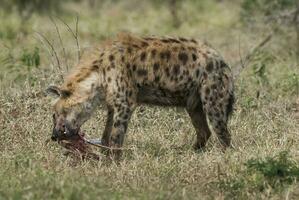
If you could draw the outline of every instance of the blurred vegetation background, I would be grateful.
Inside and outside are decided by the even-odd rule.
[[[299,1],[293,0],[113,0],[0,0],[0,184],[0,199],[120,199],[124,197],[130,199],[298,199],[299,195],[298,175],[299,151],[298,147],[299,139]],[[195,132],[186,113],[174,108],[157,108],[137,109],[132,117],[125,145],[133,151],[125,152],[124,159],[120,165],[108,164],[103,162],[95,163],[87,161],[76,163],[62,155],[60,148],[49,142],[45,142],[49,137],[52,124],[50,102],[44,95],[43,91],[50,84],[60,84],[64,75],[77,64],[80,57],[102,41],[115,35],[121,31],[128,31],[138,35],[179,36],[196,38],[204,40],[211,44],[220,52],[231,66],[235,75],[236,106],[229,125],[232,135],[234,148],[223,155],[217,147],[217,141],[213,136],[204,152],[195,152],[191,147],[195,137]],[[99,137],[104,127],[105,117],[104,110],[100,110],[83,127],[90,137]]]

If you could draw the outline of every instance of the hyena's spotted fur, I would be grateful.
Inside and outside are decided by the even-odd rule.
[[[107,42],[81,62],[77,68],[67,78],[62,87],[50,87],[49,91],[60,95],[54,106],[55,110],[55,124],[54,133],[76,131],[87,119],[98,103],[103,102],[107,105],[108,111],[106,126],[102,138],[104,146],[121,147],[123,143],[129,120],[137,104],[149,104],[165,106],[176,106],[185,107],[189,114],[197,134],[197,140],[194,147],[200,148],[204,146],[211,134],[207,121],[207,117],[213,129],[224,147],[230,146],[231,137],[227,127],[228,117],[232,110],[233,100],[233,82],[230,69],[219,54],[212,48],[206,44],[195,39],[176,38],[138,37],[127,34],[121,34],[115,39]]]

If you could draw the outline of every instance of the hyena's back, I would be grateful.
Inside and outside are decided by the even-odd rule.
[[[200,41],[192,39],[178,38],[162,38],[150,37],[140,38],[125,34],[119,36],[116,40],[108,44],[99,55],[102,56],[105,78],[108,85],[110,80],[120,81],[122,79],[129,82],[129,87],[132,87],[138,91],[137,97],[139,102],[144,103],[164,105],[189,106],[194,107],[196,103],[200,100],[214,104],[218,95],[222,99],[229,99],[233,91],[231,72],[229,68],[218,53],[214,49]]]

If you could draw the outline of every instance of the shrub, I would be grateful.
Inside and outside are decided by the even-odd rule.
[[[243,1],[241,5],[241,20],[244,22],[254,22],[256,19],[256,17],[261,17],[265,19],[263,20],[267,20],[280,12],[282,12],[290,9],[295,7],[296,5],[296,1],[292,0],[243,0]]]

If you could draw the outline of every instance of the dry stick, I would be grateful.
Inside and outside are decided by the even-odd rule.
[[[57,65],[60,71],[60,75],[63,81],[62,69],[61,67],[59,58],[57,53],[52,43],[42,34],[38,32],[36,32],[48,45],[51,49],[52,53],[52,56],[53,54],[56,60],[57,64]]]
[[[78,33],[78,29],[79,17],[77,13],[76,18],[76,42],[78,50],[78,63],[80,61],[81,57],[81,51],[80,53],[81,50],[79,44]]]
[[[79,43],[78,32],[78,26],[79,18],[77,14],[76,18],[76,22],[75,33],[72,29],[65,21],[58,17],[57,18],[66,26],[68,30],[72,35],[74,38],[76,42],[77,47],[78,61],[79,62],[81,58],[81,52]]]
[[[35,37],[35,39],[40,41],[44,47],[48,52],[51,57],[54,57],[54,54],[52,52],[41,38],[39,38]],[[51,59],[51,62],[53,66],[55,66],[55,62],[54,64],[53,59]]]
[[[50,19],[55,27],[56,31],[60,41],[60,43],[62,47],[64,57],[67,70],[67,71],[69,70],[68,61],[66,54],[66,51],[62,40],[61,35],[59,31],[58,27],[56,23],[52,17],[50,17]]]
[[[233,72],[233,76],[236,80],[237,77],[250,61],[256,52],[266,45],[272,38],[273,34],[274,33],[271,33],[266,37],[256,46],[247,54],[244,60],[241,58],[236,64],[232,65],[235,66]]]
[[[133,150],[130,148],[124,148],[110,147],[105,146],[100,144],[96,144],[88,141],[86,140],[85,140],[87,143],[92,145],[98,147],[110,150]]]
[[[54,57],[54,54],[52,53],[44,42],[44,41],[39,38],[35,37],[35,39],[40,41],[44,47],[46,49],[47,49],[48,52],[51,57]],[[54,67],[55,65],[52,59],[51,58],[51,62]]]

